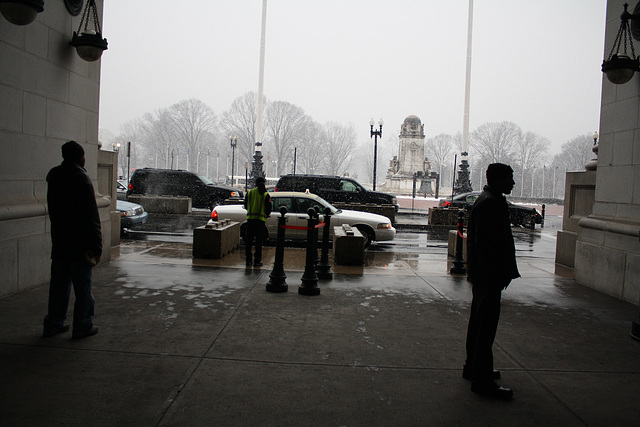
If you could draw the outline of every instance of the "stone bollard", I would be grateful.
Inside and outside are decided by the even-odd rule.
[[[274,266],[270,275],[270,279],[266,285],[266,289],[268,292],[279,293],[288,292],[288,286],[286,283],[286,276],[283,265],[284,253],[284,241],[286,220],[285,216],[287,212],[287,208],[281,205],[280,210],[281,217],[278,218],[278,224],[275,255]]]
[[[546,209],[546,205],[544,204],[542,204],[542,217],[541,228],[544,228],[545,219]]]
[[[320,289],[317,284],[318,278],[315,269],[315,258],[317,254],[316,247],[316,234],[315,227],[316,221],[315,216],[316,212],[314,208],[310,208],[306,211],[309,217],[307,224],[307,245],[305,270],[301,280],[301,284],[298,289],[298,294],[311,296],[320,294]]]
[[[332,280],[331,264],[329,262],[329,258],[328,254],[329,250],[330,228],[331,215],[332,213],[330,208],[325,208],[324,215],[324,221],[325,225],[323,231],[322,248],[320,261],[316,268],[316,272],[319,279],[328,280]]]
[[[462,210],[460,210],[458,216],[457,229],[457,233],[456,254],[450,272],[452,274],[465,274],[466,270],[462,252],[463,250],[463,242],[464,220],[464,214]]]

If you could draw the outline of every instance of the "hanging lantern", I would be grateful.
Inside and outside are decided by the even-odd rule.
[[[611,51],[607,59],[602,64],[602,70],[607,76],[608,80],[615,84],[623,84],[628,82],[633,76],[636,71],[640,71],[640,65],[639,58],[636,57],[632,39],[632,32],[629,20],[635,21],[640,3],[636,7],[633,15],[627,11],[628,4],[625,3],[623,12],[621,16],[621,24]],[[627,55],[627,43],[629,44],[632,56]],[[634,31],[636,31],[637,21],[634,25]],[[620,53],[621,44],[624,52]]]
[[[100,59],[103,51],[107,49],[107,39],[103,38],[97,12],[97,7],[94,0],[89,0],[86,5],[77,32],[74,32],[70,44],[76,48],[78,54],[83,60],[91,62]],[[89,29],[89,21],[93,19],[94,29]]]
[[[34,21],[38,13],[42,12],[44,9],[44,0],[0,0],[0,12],[7,20],[13,24],[22,26],[27,25]]]

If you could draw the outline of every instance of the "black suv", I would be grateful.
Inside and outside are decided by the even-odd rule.
[[[216,185],[207,178],[188,171],[147,168],[135,170],[130,180],[126,196],[134,194],[149,195],[187,196],[191,198],[193,208],[211,208],[227,199],[239,199],[243,197],[243,192],[230,187]]]
[[[322,175],[297,175],[290,174],[281,176],[275,188],[275,191],[296,191],[303,192],[308,191],[319,196],[332,203],[338,202],[349,203],[371,203],[381,205],[394,205],[397,212],[398,210],[398,205],[396,196],[385,193],[370,191],[365,188],[359,183],[353,179],[345,177]]]

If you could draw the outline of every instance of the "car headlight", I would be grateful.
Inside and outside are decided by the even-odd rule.
[[[231,193],[231,197],[239,197],[239,193],[235,191],[232,191]]]
[[[130,210],[126,211],[121,211],[121,217],[126,217],[133,216],[135,215],[135,211],[133,210]]]
[[[392,197],[392,204],[396,204],[398,203],[397,201],[397,197],[393,196],[395,197]]]
[[[389,229],[391,228],[391,224],[389,223],[379,223],[377,226],[378,229]]]

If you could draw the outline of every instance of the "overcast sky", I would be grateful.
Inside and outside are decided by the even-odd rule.
[[[318,122],[335,121],[356,126],[360,142],[369,140],[369,118],[384,118],[383,141],[396,136],[407,115],[418,115],[424,124],[427,139],[441,133],[455,134],[463,129],[468,0],[269,0],[267,10],[265,78],[264,93],[269,100],[281,100],[297,105]],[[537,133],[551,140],[553,154],[572,137],[598,130],[599,120],[606,0],[474,0],[470,131],[487,122],[512,121],[524,130]],[[110,45],[102,57],[100,128],[118,134],[122,125],[145,114],[189,98],[199,98],[219,114],[229,108],[234,99],[250,91],[258,92],[258,81],[262,0],[222,0],[156,1],[109,0],[104,2],[103,35]]]

